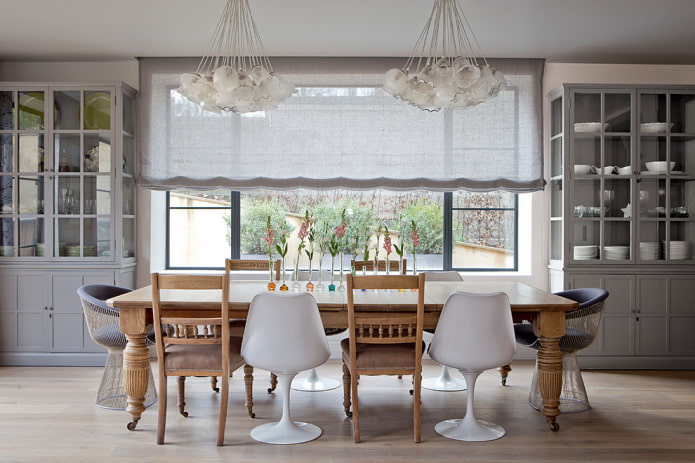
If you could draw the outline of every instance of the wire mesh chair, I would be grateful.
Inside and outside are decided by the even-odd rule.
[[[124,389],[123,378],[123,354],[127,341],[126,336],[119,330],[119,311],[106,305],[105,300],[132,290],[110,285],[86,285],[78,288],[77,293],[80,298],[86,322],[90,336],[94,342],[104,347],[109,351],[100,384],[94,404],[102,408],[117,410],[125,410],[127,403],[127,396]],[[147,390],[143,406],[148,407],[157,401],[157,394],[152,371],[150,370]],[[146,338],[146,346],[154,345],[154,334],[152,331]]]
[[[594,340],[598,330],[602,316],[605,301],[608,296],[608,292],[600,288],[582,288],[555,293],[557,295],[574,300],[580,303],[578,308],[566,314],[566,329],[565,335],[561,337],[559,347],[562,353],[563,365],[563,379],[559,409],[563,413],[581,412],[591,408],[577,359],[577,352],[591,345]],[[515,333],[517,343],[536,349],[540,348],[540,341],[533,331],[532,325],[527,323],[514,325]],[[529,403],[535,410],[543,410],[543,406],[538,377],[538,360],[535,367],[529,394]]]

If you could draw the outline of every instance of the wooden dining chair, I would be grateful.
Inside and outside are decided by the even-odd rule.
[[[227,258],[225,261],[225,272],[229,275],[232,270],[253,270],[270,271],[270,264],[269,260],[248,259],[231,259]],[[244,336],[243,335],[246,324],[246,319],[230,319],[230,331],[232,335]],[[273,264],[273,270],[275,274],[275,281],[281,280],[281,259],[276,259]],[[278,383],[276,374],[270,372],[270,386],[266,391],[271,394],[276,388]],[[211,385],[214,391],[218,392],[216,377],[211,377]],[[256,416],[249,414],[253,417]]]
[[[160,393],[158,415],[157,444],[163,444],[166,425],[167,399],[167,377],[172,376],[179,377],[179,404],[185,404],[185,376],[218,376],[222,378],[218,425],[217,446],[223,446],[226,422],[230,372],[245,364],[240,352],[242,340],[241,336],[231,336],[229,321],[229,279],[227,275],[163,275],[154,272],[151,276],[152,290],[153,324],[163,328],[155,330],[155,340]],[[160,296],[162,290],[184,290],[188,291],[215,290],[220,291],[220,310],[196,310],[194,301],[187,307],[165,303]],[[248,382],[246,388],[247,398],[253,393]],[[189,300],[196,301],[192,294]]]
[[[360,442],[358,386],[359,375],[413,375],[413,421],[415,442],[421,441],[420,421],[421,373],[422,366],[425,274],[411,276],[397,275],[347,276],[348,315],[349,337],[341,341],[343,366],[344,404],[346,415],[352,417],[354,439],[356,443]],[[355,292],[363,289],[394,290],[417,290],[416,294],[409,292],[397,292],[392,295],[404,298],[411,295],[417,298],[416,310],[412,312],[390,312],[362,314],[355,310]],[[380,298],[382,294],[368,293],[369,297]],[[388,298],[389,294],[384,292],[383,297]]]
[[[374,271],[374,261],[352,260],[350,262],[351,268],[354,268],[355,272],[364,270],[368,271]],[[399,271],[400,264],[399,260],[389,260],[389,271]],[[386,270],[386,260],[379,260],[377,264],[378,271],[385,272]],[[403,259],[403,264],[402,269],[400,269],[401,274],[405,275],[407,270],[407,259]]]
[[[269,272],[270,268],[270,264],[269,260],[249,259],[225,259],[225,267],[226,271],[241,270],[256,270]],[[279,259],[274,261],[273,266],[273,270],[275,274],[275,280],[281,280],[281,262]]]

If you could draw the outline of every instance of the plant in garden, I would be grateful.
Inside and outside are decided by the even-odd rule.
[[[406,225],[404,229],[414,225],[418,231],[418,249],[421,254],[439,254],[443,252],[443,214],[441,206],[431,201],[423,200],[419,200],[408,205],[404,208],[401,214],[401,219]]]
[[[240,230],[241,254],[261,254],[266,252],[266,246],[264,242],[264,234],[266,230],[267,220],[269,217],[272,228],[276,234],[283,230],[289,232],[291,226],[286,222],[285,214],[278,205],[272,202],[268,201],[259,202],[255,201],[244,201],[242,208]],[[229,236],[227,241],[231,243]]]

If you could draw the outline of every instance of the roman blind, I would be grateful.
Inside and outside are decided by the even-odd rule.
[[[295,94],[273,110],[243,114],[206,112],[177,93],[180,74],[196,69],[198,58],[144,58],[140,60],[140,163],[138,186],[152,189],[171,189],[180,188],[245,190],[258,188],[279,189],[307,188],[322,189],[340,188],[355,189],[383,188],[396,190],[419,189],[446,191],[461,189],[484,191],[499,189],[520,192],[540,190],[544,187],[541,136],[541,85],[543,60],[502,59],[488,61],[505,75],[509,83],[494,100],[463,110],[422,111],[388,95],[381,89],[384,72],[405,62],[402,58],[272,58],[273,68],[297,86]]]

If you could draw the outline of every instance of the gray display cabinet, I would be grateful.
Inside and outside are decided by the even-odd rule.
[[[695,205],[695,87],[638,86],[565,84],[548,94],[546,102],[549,119],[550,180],[550,249],[549,278],[552,291],[583,287],[603,287],[610,291],[597,341],[581,353],[583,366],[603,368],[692,368],[695,363]]]
[[[135,246],[136,92],[126,84],[0,83],[0,365],[85,365],[103,363],[104,350],[89,339],[76,289],[81,285],[96,283],[133,287],[135,280],[136,250]]]

